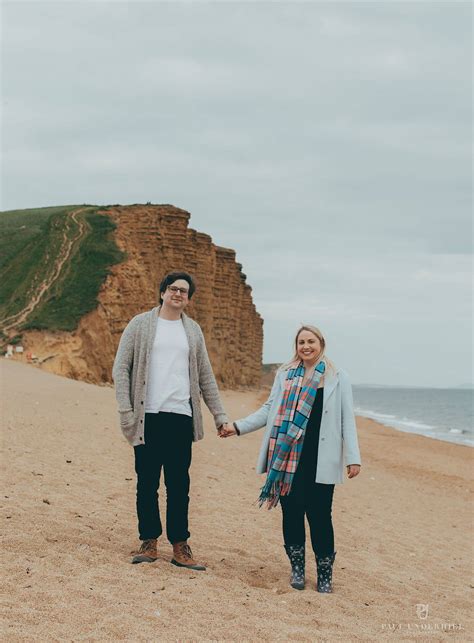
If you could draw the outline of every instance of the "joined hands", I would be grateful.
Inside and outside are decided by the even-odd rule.
[[[237,434],[236,430],[232,423],[226,423],[220,426],[218,430],[218,436],[222,438],[226,438]]]

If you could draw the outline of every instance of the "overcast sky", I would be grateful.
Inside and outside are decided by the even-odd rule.
[[[472,380],[471,68],[471,5],[467,2],[289,2],[283,3],[41,2],[3,2],[3,139],[2,210],[74,203],[171,203],[191,212],[191,227],[210,234],[216,244],[233,248],[252,288],[255,303],[265,322],[264,361],[277,362],[289,358],[293,335],[301,321],[319,326],[328,339],[328,354],[358,382],[451,387]]]

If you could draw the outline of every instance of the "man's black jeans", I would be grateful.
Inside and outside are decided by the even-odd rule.
[[[166,531],[168,539],[172,544],[187,540],[190,536],[188,525],[189,488],[190,484],[189,469],[191,462],[193,431],[192,417],[180,414],[160,412],[145,414],[145,444],[134,447],[135,457],[135,469],[137,476],[137,497],[136,501],[139,536],[141,540],[158,538],[163,532],[158,503],[158,492],[162,467],[164,471],[164,477],[167,494]]]

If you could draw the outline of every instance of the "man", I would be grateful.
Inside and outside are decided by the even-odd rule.
[[[195,285],[190,275],[184,272],[173,272],[165,276],[160,285],[160,305],[150,311],[135,316],[126,327],[121,338],[113,367],[113,371],[121,428],[127,440],[134,448],[137,489],[136,503],[141,547],[132,559],[132,563],[153,562],[157,557],[157,539],[162,533],[157,494],[162,468],[167,492],[166,527],[167,537],[173,547],[172,564],[196,570],[205,570],[204,566],[197,563],[188,544],[189,467],[191,462],[192,442],[203,438],[203,424],[200,405],[200,394],[213,415],[218,432],[228,427],[228,419],[222,406],[200,326],[183,312],[195,292]]]

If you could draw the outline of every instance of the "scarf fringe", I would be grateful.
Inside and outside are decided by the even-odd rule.
[[[291,483],[285,483],[280,480],[272,481],[268,480],[262,488],[257,502],[260,508],[267,502],[267,509],[269,510],[278,505],[281,496],[285,496],[288,495],[291,489]]]

